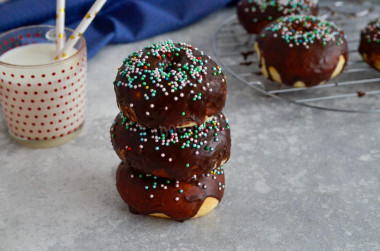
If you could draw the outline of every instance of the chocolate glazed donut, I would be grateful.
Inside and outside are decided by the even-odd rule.
[[[380,71],[380,18],[378,19],[373,21],[369,23],[366,27],[361,33],[361,39],[359,49],[359,51],[362,56],[364,61],[377,70]]]
[[[219,168],[208,174],[204,174],[196,179],[194,179],[187,183],[170,180],[147,174],[142,174],[134,170],[127,165],[123,163],[119,165],[116,176],[116,185],[119,193],[122,198],[128,205],[131,212],[137,214],[149,215],[165,217],[166,216],[178,221],[183,221],[193,217],[200,217],[210,212],[216,207],[223,197],[225,185],[224,173],[223,169]]]
[[[214,117],[200,126],[185,128],[170,129],[166,131],[158,129],[149,129],[129,120],[121,113],[116,116],[114,123],[111,128],[111,140],[115,151],[124,163],[140,172],[155,175],[161,177],[178,180],[186,182],[205,173],[208,173],[215,168],[223,165],[230,158],[230,152],[231,142],[229,124],[223,113]]]
[[[225,104],[227,89],[225,76],[215,62],[208,56],[189,45],[182,43],[174,43],[169,40],[150,45],[142,50],[132,54],[123,61],[123,65],[120,67],[114,83],[114,87],[119,108],[129,119],[149,128],[171,127],[185,127],[202,124],[210,117],[219,114],[222,110]]]
[[[347,42],[345,38],[344,32],[333,24],[315,17],[298,15],[294,16],[281,17],[266,27],[258,36],[256,40],[255,48],[259,57],[261,70],[265,77],[280,83],[296,87],[306,87],[323,84],[330,79],[339,75],[347,64],[348,52]]]
[[[318,0],[243,0],[238,3],[237,14],[240,22],[247,31],[249,33],[257,34],[261,32],[263,28],[276,19],[282,16],[285,16],[299,14],[311,15],[318,16],[318,5],[317,7]]]

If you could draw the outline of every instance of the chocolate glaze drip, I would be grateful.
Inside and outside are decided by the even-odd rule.
[[[366,93],[364,92],[358,91],[357,93],[358,97],[362,97],[366,95]]]
[[[182,181],[190,181],[194,176],[198,177],[205,173],[209,173],[213,169],[229,159],[230,155],[231,139],[228,122],[223,114],[217,115],[203,125],[186,128],[171,129],[167,131],[145,128],[135,123],[128,120],[122,115],[116,115],[114,123],[111,128],[111,140],[115,151],[121,159],[121,160],[140,172],[147,173],[166,178],[174,179]]]
[[[364,61],[368,63],[370,66],[379,71],[380,71],[380,19],[376,19],[378,20],[371,21],[367,26],[361,33],[361,39],[359,47],[359,51],[360,53],[363,57]]]
[[[248,56],[255,54],[255,51],[248,51],[246,52],[241,52],[242,57],[243,55],[244,60],[247,60]]]
[[[330,79],[338,64],[340,56],[344,55],[345,63],[344,68],[347,63],[348,53],[348,48],[344,33],[335,26],[331,24],[331,31],[340,34],[333,40],[328,40],[324,46],[322,39],[314,39],[313,43],[308,43],[306,47],[302,43],[297,46],[290,47],[289,42],[282,38],[281,31],[274,31],[270,29],[275,22],[263,30],[257,37],[257,42],[261,53],[260,64],[264,58],[265,60],[266,69],[269,73],[269,67],[274,67],[281,76],[282,83],[292,86],[298,81],[302,81],[308,86],[314,86]],[[302,22],[295,24],[285,18],[283,20],[283,26],[288,26],[297,31],[310,31],[302,26]],[[306,17],[313,27],[318,27],[319,19],[311,20],[315,17]],[[269,79],[274,80],[270,73]],[[338,46],[338,39],[342,39]]]
[[[147,215],[155,213],[161,213],[166,215],[177,221],[183,221],[191,218],[196,215],[198,211],[207,197],[213,197],[219,201],[223,198],[225,183],[224,174],[224,170],[219,168],[209,174],[200,176],[196,180],[192,180],[187,183],[170,180],[150,175],[142,174],[134,170],[127,165],[123,163],[119,165],[116,175],[116,183],[117,189],[121,197],[128,205],[131,212],[137,214]]]
[[[249,33],[257,34],[261,32],[263,28],[276,19],[282,16],[297,14],[313,15],[316,16],[318,15],[318,10],[317,1],[309,0],[303,0],[293,1],[287,5],[280,5],[279,1],[271,1],[243,0],[238,3],[237,13],[239,20],[242,25],[247,31]],[[263,4],[262,2],[266,2],[266,6],[265,9],[262,8]],[[273,7],[272,2],[277,2]]]
[[[204,122],[206,118],[219,114],[224,107],[226,98],[227,88],[225,76],[215,62],[201,52],[189,45],[170,42],[166,43],[157,43],[131,55],[125,60],[116,77],[114,87],[119,108],[128,118],[144,126],[152,128],[167,127],[178,127],[194,121],[198,126]]]
[[[254,61],[249,61],[247,62],[241,62],[240,65],[247,66],[251,65],[253,62]]]

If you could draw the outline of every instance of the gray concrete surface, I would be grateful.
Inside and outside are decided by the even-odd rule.
[[[264,97],[229,76],[228,97],[225,113],[229,118],[232,131],[233,143],[231,159],[226,166],[226,191],[222,203],[208,216],[182,223],[130,214],[115,189],[115,173],[119,160],[112,148],[109,138],[109,129],[117,112],[112,82],[123,57],[149,43],[168,38],[193,44],[211,55],[210,39],[215,29],[224,19],[232,14],[232,9],[217,12],[204,20],[184,29],[135,43],[106,47],[88,63],[88,92],[86,122],[84,130],[78,139],[62,146],[49,149],[35,150],[17,145],[8,135],[4,120],[0,117],[0,250],[343,250],[380,250],[380,114],[350,114],[319,111]]]

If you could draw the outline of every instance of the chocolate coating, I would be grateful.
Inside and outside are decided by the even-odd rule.
[[[240,22],[247,31],[249,33],[257,34],[261,32],[263,28],[276,19],[282,16],[294,15],[299,14],[311,15],[318,16],[318,11],[317,0],[243,0],[238,3],[237,14]]]
[[[194,179],[187,183],[170,180],[146,174],[142,174],[129,167],[128,165],[123,163],[119,165],[116,176],[116,187],[121,197],[128,205],[131,212],[137,214],[149,215],[155,213],[161,213],[166,215],[177,221],[183,221],[195,216],[207,197],[212,197],[220,201],[223,197],[225,185],[224,170],[219,168],[209,174],[200,176],[196,180]]]
[[[375,69],[376,69],[380,72],[380,18],[378,19],[370,22],[361,33],[361,39],[359,49],[360,54],[362,55],[365,62],[366,62]]]
[[[143,127],[136,123],[128,120],[122,113],[116,116],[114,123],[111,128],[111,140],[115,151],[122,161],[138,171],[162,177],[183,181],[190,181],[194,176],[198,177],[205,173],[209,173],[213,169],[224,164],[230,158],[231,137],[228,122],[223,114],[214,117],[210,120],[200,126],[172,129],[165,131],[158,129],[151,129]]]
[[[342,71],[347,63],[348,53],[348,47],[344,32],[333,24],[315,17],[314,16],[293,16],[281,17],[265,28],[256,39],[260,52],[260,64],[264,66],[265,72],[270,73],[271,67],[275,69],[281,77],[281,81],[274,79],[273,75],[269,74],[267,78],[292,86],[297,82],[302,82],[306,86],[312,86],[322,84],[331,78],[333,73],[338,74],[342,72],[335,72],[340,61],[342,55],[344,59],[344,65],[341,65]]]
[[[156,43],[130,55],[124,61],[117,74],[114,85],[118,105],[120,110],[131,120],[149,128],[189,126],[195,124],[199,125],[205,122],[206,118],[219,114],[222,110],[225,104],[227,90],[226,79],[218,65],[202,52],[185,43],[174,43],[169,40]]]

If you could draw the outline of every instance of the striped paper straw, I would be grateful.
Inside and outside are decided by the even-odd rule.
[[[63,48],[59,54],[57,56],[61,58],[63,58],[67,57],[67,53],[70,49],[74,47],[74,46],[88,27],[91,23],[97,14],[103,6],[107,0],[96,0],[94,4],[93,4],[88,12],[70,37],[66,42]]]
[[[63,49],[64,45],[64,39],[65,17],[65,0],[57,0],[56,3],[56,52],[57,54]]]

